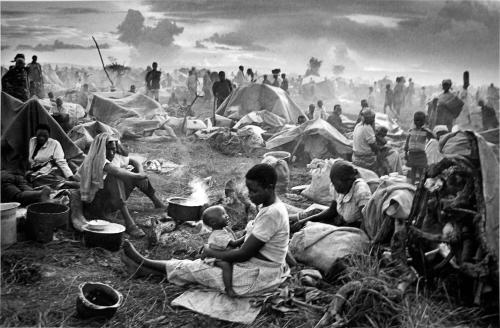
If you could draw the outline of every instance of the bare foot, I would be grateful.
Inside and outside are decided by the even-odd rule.
[[[138,264],[142,263],[145,259],[135,248],[129,240],[124,240],[123,245],[123,249],[124,255],[125,255],[130,259]]]
[[[45,202],[49,200],[50,198],[51,188],[47,186],[45,186],[41,189],[40,194],[40,198],[42,202]]]
[[[144,277],[156,276],[163,277],[165,276],[165,273],[146,267],[143,263],[138,263],[134,261],[125,254],[125,252],[121,252],[121,259],[126,268],[126,271],[135,278]]]

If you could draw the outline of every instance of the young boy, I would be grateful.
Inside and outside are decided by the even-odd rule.
[[[404,150],[405,150],[405,158],[407,162],[407,166],[411,168],[410,177],[411,183],[415,183],[417,175],[421,177],[424,171],[427,167],[427,159],[425,151],[425,146],[428,139],[434,138],[433,133],[428,128],[424,127],[426,120],[426,116],[424,112],[419,111],[414,114],[414,123],[415,127],[409,131]]]
[[[218,205],[216,206],[212,206],[208,208],[203,212],[202,217],[203,223],[213,229],[213,230],[208,239],[208,244],[211,249],[218,250],[225,250],[229,248],[235,248],[241,246],[244,241],[244,237],[238,239],[233,231],[228,227],[229,217],[223,206]],[[213,262],[215,266],[220,267],[222,270],[223,281],[227,296],[235,297],[236,295],[232,287],[233,269],[232,263],[220,260],[212,259],[204,259],[208,263]]]

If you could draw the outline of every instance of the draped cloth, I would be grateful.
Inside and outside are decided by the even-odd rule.
[[[96,192],[104,187],[104,167],[106,163],[106,146],[107,142],[116,140],[107,133],[98,134],[91,145],[88,153],[83,163],[78,170],[77,175],[76,175],[80,182],[80,190],[81,200],[85,202],[93,202]]]

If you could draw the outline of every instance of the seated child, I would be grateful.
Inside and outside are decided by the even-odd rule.
[[[228,248],[235,248],[241,246],[244,241],[244,237],[237,239],[235,234],[228,226],[229,217],[223,206],[218,205],[216,206],[212,206],[208,208],[203,212],[202,217],[203,223],[213,229],[213,230],[209,237],[208,242],[209,247],[215,250],[224,250]],[[232,286],[233,267],[232,263],[215,259],[204,259],[208,263],[212,263],[216,266],[221,268],[223,281],[227,295],[231,297],[236,296]]]

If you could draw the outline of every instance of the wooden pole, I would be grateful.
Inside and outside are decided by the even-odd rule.
[[[104,71],[105,72],[107,77],[110,82],[112,87],[114,88],[114,84],[109,75],[107,71],[106,70],[104,62],[101,54],[100,49],[97,42],[93,36],[92,37],[93,41],[94,41],[102,64]]]

